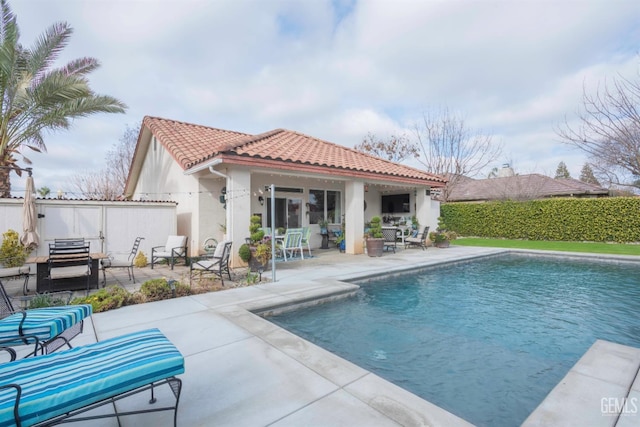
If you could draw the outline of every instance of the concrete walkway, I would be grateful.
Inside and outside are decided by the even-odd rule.
[[[447,250],[430,249],[426,251],[415,249],[386,254],[381,258],[340,254],[335,251],[317,251],[312,259],[277,264],[276,282],[126,307],[103,313],[97,313],[87,322],[84,333],[73,342],[78,345],[156,326],[175,344],[185,357],[186,371],[182,376],[183,388],[178,414],[178,426],[463,426],[469,423],[351,363],[284,330],[253,313],[275,311],[294,305],[316,304],[322,298],[340,298],[358,289],[346,281],[352,279],[391,273],[439,263],[452,262],[504,252],[499,249],[475,248],[453,246]],[[122,417],[120,421],[123,426],[155,425],[172,425],[172,414],[168,412]],[[164,266],[136,271],[137,284],[149,278],[172,277],[179,279],[185,275],[184,266],[173,271]],[[118,412],[147,407],[148,395],[137,395],[118,403]],[[81,425],[117,426],[117,420],[105,419]],[[171,393],[158,388],[159,405],[172,399]],[[122,280],[127,287],[132,287],[125,275],[107,279],[108,283]],[[550,409],[562,413],[562,404]],[[539,425],[531,418],[530,425]]]

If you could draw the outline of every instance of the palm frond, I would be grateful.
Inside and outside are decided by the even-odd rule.
[[[44,33],[39,36],[34,45],[29,52],[28,70],[33,75],[35,80],[39,80],[49,67],[53,65],[58,58],[63,49],[68,45],[68,41],[73,31],[65,22],[57,23],[48,28]]]

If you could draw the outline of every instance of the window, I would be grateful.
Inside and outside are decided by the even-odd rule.
[[[325,218],[330,223],[337,223],[341,222],[341,196],[340,191],[326,190],[309,190],[309,197],[308,207],[309,215],[309,224],[318,224],[319,221]]]

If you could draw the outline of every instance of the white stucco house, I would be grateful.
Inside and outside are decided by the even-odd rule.
[[[189,236],[189,255],[199,254],[206,238],[213,237],[220,241],[225,238],[233,240],[233,255],[237,257],[237,249],[249,234],[249,219],[251,215],[261,215],[264,227],[297,227],[310,226],[312,230],[312,247],[320,247],[319,220],[326,218],[332,223],[340,224],[344,218],[346,253],[363,254],[363,233],[365,222],[375,215],[417,217],[421,225],[437,226],[439,206],[430,196],[430,189],[443,187],[447,182],[444,178],[356,151],[352,149],[289,130],[278,129],[257,135],[253,135],[160,118],[147,116],[143,120],[125,191],[125,197],[135,200],[177,201],[178,234]],[[275,219],[271,219],[271,185],[275,185]]]

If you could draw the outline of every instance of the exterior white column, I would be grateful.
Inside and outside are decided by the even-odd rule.
[[[345,183],[345,252],[349,254],[360,254],[364,253],[363,244],[364,222],[364,183],[361,181],[349,181]]]
[[[422,230],[426,225],[430,227],[430,231],[435,231],[438,225],[437,219],[439,216],[439,212],[434,213],[432,204],[434,203],[431,198],[431,196],[426,194],[430,189],[429,187],[416,187],[416,216]]]
[[[249,227],[251,211],[251,175],[249,171],[244,170],[230,169],[227,174],[226,211],[226,238],[233,241],[230,259],[232,269],[242,265],[242,262],[238,255],[239,247],[245,242],[245,238],[249,236]]]

